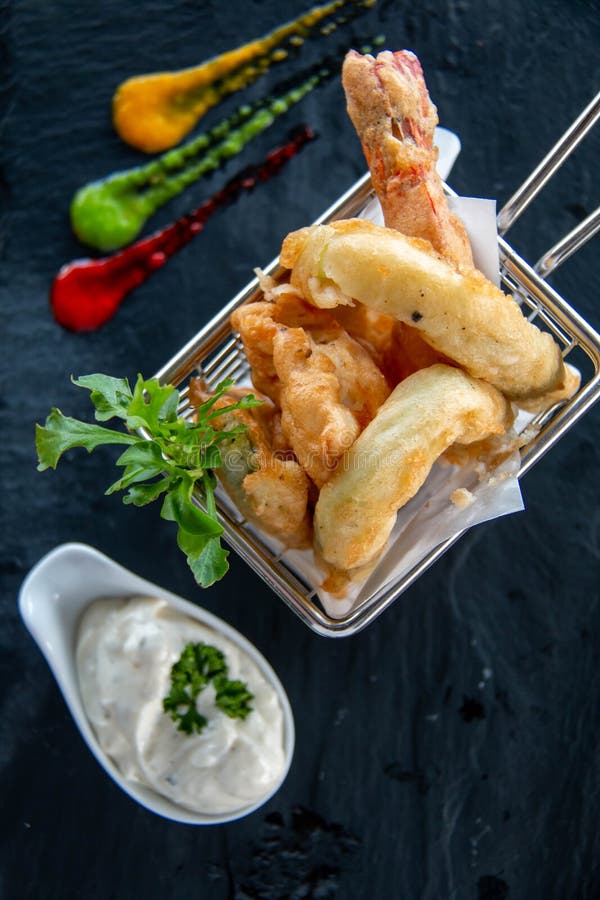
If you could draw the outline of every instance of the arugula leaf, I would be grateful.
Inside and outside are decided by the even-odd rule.
[[[123,503],[142,507],[164,495],[160,517],[177,524],[177,544],[183,552],[198,584],[206,588],[224,576],[228,568],[228,554],[219,541],[224,529],[218,521],[214,496],[216,481],[214,471],[222,465],[220,443],[233,439],[246,431],[246,427],[230,414],[236,410],[249,409],[261,403],[251,394],[234,403],[218,406],[217,401],[233,383],[229,378],[217,385],[213,395],[197,409],[195,420],[191,421],[177,415],[180,394],[172,385],[161,385],[156,378],[146,380],[139,374],[132,392],[127,380],[101,374],[93,374],[71,379],[74,385],[89,390],[97,421],[120,418],[129,430],[144,430],[144,436],[66,417],[56,408],[52,409],[43,426],[36,424],[36,446],[40,471],[55,467],[65,451],[78,446],[90,451],[104,444],[123,444],[128,446],[115,462],[124,471],[105,493],[124,491]]]
[[[169,489],[170,485],[170,478],[163,478],[162,480],[148,484],[133,484],[123,498],[123,503],[127,505],[130,504],[140,507],[154,501],[163,493]]]
[[[240,400],[226,406],[215,409],[209,417],[205,415],[215,404],[219,398],[227,389],[233,385],[233,379],[229,378],[219,384],[214,394],[206,401],[198,407],[199,416],[207,420],[219,416],[236,409],[244,409],[259,406],[263,403],[252,395],[254,394],[249,394]]]
[[[214,444],[207,446],[204,450],[199,461],[202,468],[206,470],[218,469],[222,464],[222,459],[220,449]]]
[[[185,646],[179,659],[171,668],[171,685],[169,693],[163,700],[163,709],[177,725],[177,729],[189,735],[202,732],[208,721],[196,708],[197,697],[212,680],[215,690],[215,705],[231,718],[240,718],[245,719],[252,710],[249,704],[254,697],[242,681],[230,681],[227,677],[228,669],[223,652],[211,645],[191,642]]]
[[[218,538],[211,538],[199,554],[188,553],[188,564],[197,582],[204,587],[208,587],[223,577],[229,569],[228,557],[229,553],[221,544]]]
[[[127,405],[131,402],[132,394],[128,380],[100,374],[87,375],[76,379],[71,379],[76,386],[87,388],[91,391],[90,398],[96,409],[95,418],[100,421],[105,421],[115,416],[126,418]]]
[[[191,497],[193,485],[188,479],[184,479],[173,489],[165,500],[161,513],[162,517],[177,523],[182,531],[191,535],[198,535],[217,536],[223,533],[223,528],[216,520],[194,503]]]
[[[172,385],[161,386],[155,378],[145,382],[139,374],[132,398],[127,410],[127,424],[129,428],[145,427],[153,434],[160,432],[163,425],[176,419],[177,402],[179,398],[178,393]]]
[[[117,460],[115,464],[126,467],[122,477],[107,489],[106,494],[111,494],[118,490],[124,489],[134,483],[154,478],[170,468],[169,462],[165,458],[159,446],[153,440],[142,443],[136,443],[126,449]]]
[[[36,448],[39,460],[38,470],[43,471],[48,468],[55,468],[63,453],[67,450],[76,447],[83,447],[90,452],[97,447],[104,444],[132,444],[139,440],[135,436],[121,432],[116,432],[98,425],[90,423],[84,423],[70,417],[64,416],[61,411],[56,408],[52,408],[44,427],[36,424]]]

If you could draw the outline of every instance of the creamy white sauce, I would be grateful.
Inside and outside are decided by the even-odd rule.
[[[80,624],[76,656],[80,688],[84,707],[101,747],[127,779],[144,784],[187,809],[205,813],[226,813],[264,797],[278,783],[285,765],[283,712],[276,691],[245,651],[219,633],[182,614],[160,599],[134,598],[126,600],[100,599],[87,608]],[[215,689],[209,684],[197,697],[197,708],[209,721],[201,733],[188,735],[178,730],[176,724],[163,710],[162,701],[171,688],[170,671],[188,642],[211,644],[224,653],[230,679],[243,681],[254,696],[250,704],[253,709],[245,720],[230,718],[214,705]]]

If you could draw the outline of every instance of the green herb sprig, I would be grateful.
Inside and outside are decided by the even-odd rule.
[[[201,643],[187,643],[178,661],[171,668],[171,687],[169,693],[163,700],[163,709],[176,723],[179,730],[189,735],[202,732],[208,721],[196,708],[196,700],[201,691],[212,681],[216,692],[215,705],[229,717],[245,719],[252,710],[250,702],[254,697],[242,681],[228,679],[228,670],[223,653],[213,646]]]
[[[178,524],[177,543],[184,554],[198,584],[206,588],[224,576],[228,569],[227,552],[219,541],[224,529],[217,520],[214,492],[216,485],[215,471],[222,463],[220,446],[243,433],[247,427],[228,416],[231,412],[260,405],[260,401],[250,394],[238,401],[216,407],[217,400],[233,385],[230,378],[219,383],[211,397],[197,408],[195,420],[190,421],[178,415],[179,392],[172,385],[161,385],[157,379],[144,380],[139,374],[133,392],[127,380],[101,374],[93,374],[71,379],[75,385],[89,390],[97,421],[104,422],[114,418],[122,420],[129,431],[114,429],[64,416],[60,410],[53,407],[43,426],[36,424],[36,447],[39,461],[38,470],[55,469],[63,453],[73,447],[81,447],[90,452],[100,445],[128,445],[115,463],[124,469],[122,476],[107,489],[106,494],[124,490],[124,504],[143,506],[164,495],[160,517]],[[142,428],[146,436],[135,432]]]

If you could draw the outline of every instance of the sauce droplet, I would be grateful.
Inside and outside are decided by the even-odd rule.
[[[316,137],[308,126],[302,126],[291,137],[288,143],[272,151],[260,164],[248,167],[231,180],[220,190],[195,210],[153,235],[137,242],[125,250],[106,258],[95,260],[77,260],[62,267],[52,284],[50,302],[55,320],[68,330],[79,332],[95,330],[111,319],[127,295],[146,280],[201,231],[210,216],[220,208],[235,201],[243,191],[251,191],[259,182],[265,182],[280,171],[291,158],[308,142]]]
[[[149,218],[162,206],[198,179],[218,169],[225,161],[240,153],[243,148],[301,100],[323,80],[332,76],[334,69],[329,60],[301,73],[291,81],[280,95],[260,100],[254,105],[244,105],[207,132],[145,165],[112,175],[84,186],[76,194],[72,201],[70,213],[73,230],[82,242],[101,251],[111,251],[121,248],[136,238]]]
[[[206,112],[231,94],[255,82],[275,64],[287,58],[291,48],[298,47],[315,33],[327,35],[374,5],[375,0],[334,0],[324,5],[312,8],[294,20],[280,26],[262,37],[224,53],[197,66],[174,72],[162,72],[139,76],[127,80],[118,87],[113,99],[113,123],[119,136],[132,146],[149,153],[160,152],[176,145],[193,128]]]

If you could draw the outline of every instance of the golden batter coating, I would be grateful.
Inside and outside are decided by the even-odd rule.
[[[312,526],[308,503],[311,487],[307,475],[291,453],[282,449],[279,411],[264,397],[262,406],[229,412],[232,425],[241,424],[246,425],[246,432],[221,445],[222,465],[217,471],[220,482],[243,516],[269,534],[275,536],[288,547],[309,547],[311,542]],[[190,383],[190,401],[194,406],[204,402],[210,394],[206,390],[201,379],[192,379]],[[219,399],[216,405],[221,408],[247,394],[244,388],[233,388]]]
[[[388,377],[385,367],[388,361],[391,351],[395,321],[391,316],[383,315],[358,302],[351,306],[340,306],[330,311],[335,318],[350,336],[365,348],[380,370]],[[391,386],[395,386],[395,381]]]
[[[299,461],[316,485],[320,488],[332,474],[340,458],[371,420],[389,393],[387,382],[366,351],[340,327],[336,335],[322,339],[305,329],[280,326],[273,340],[273,361],[281,383],[280,398],[282,414],[281,420],[283,432]]]
[[[384,375],[388,384],[392,388],[415,371],[438,362],[451,363],[448,359],[427,344],[416,329],[396,320],[391,316],[380,313],[357,301],[351,306],[338,306],[332,312],[348,334],[364,347]]]
[[[231,326],[239,332],[250,367],[253,383],[257,389],[279,404],[280,381],[273,363],[273,339],[280,325],[309,329],[325,339],[338,333],[340,329],[330,313],[313,307],[294,292],[280,293],[273,302],[261,301],[242,305],[231,314]]]
[[[314,516],[315,541],[317,549],[326,563],[346,572],[372,565],[385,547],[395,522],[397,511],[417,493],[439,456],[454,443],[468,444],[505,431],[512,421],[510,406],[500,392],[485,382],[474,379],[459,369],[438,364],[413,374],[398,385],[344,457],[333,476],[321,489]]]
[[[318,487],[327,480],[341,456],[376,412],[389,393],[387,382],[364,347],[348,335],[330,312],[313,307],[292,291],[278,295],[274,302],[261,301],[240,307],[232,316],[232,324],[240,333],[250,365],[254,384],[270,396],[282,408],[281,424],[284,437],[307,473]]]
[[[419,61],[410,51],[382,52],[376,58],[350,51],[344,63],[342,76],[349,114],[359,135],[387,227],[360,220],[345,220],[295,231],[284,240],[279,262],[290,271],[289,284],[258,275],[265,300],[240,307],[232,314],[231,323],[241,336],[255,386],[274,402],[232,415],[248,429],[229,444],[219,476],[226,489],[245,517],[289,546],[307,547],[313,537],[315,558],[326,574],[322,589],[339,596],[368,576],[388,542],[399,509],[417,493],[439,456],[453,463],[493,467],[523,441],[509,429],[514,419],[510,400],[533,411],[544,409],[569,397],[577,387],[577,375],[565,367],[555,340],[526,319],[516,302],[475,270],[466,228],[449,208],[442,181],[436,171],[437,151],[433,144],[438,112],[429,97]],[[455,492],[454,501],[472,500],[468,492]]]
[[[292,270],[290,281],[314,306],[330,308],[359,301],[416,328],[431,347],[462,367],[470,374],[492,384],[512,399],[518,400],[536,397],[559,388],[566,376],[559,348],[552,338],[527,320],[512,297],[505,294],[475,269],[458,271],[432,250],[429,243],[362,220],[353,219],[304,229],[287,236],[282,247],[281,263]]]

